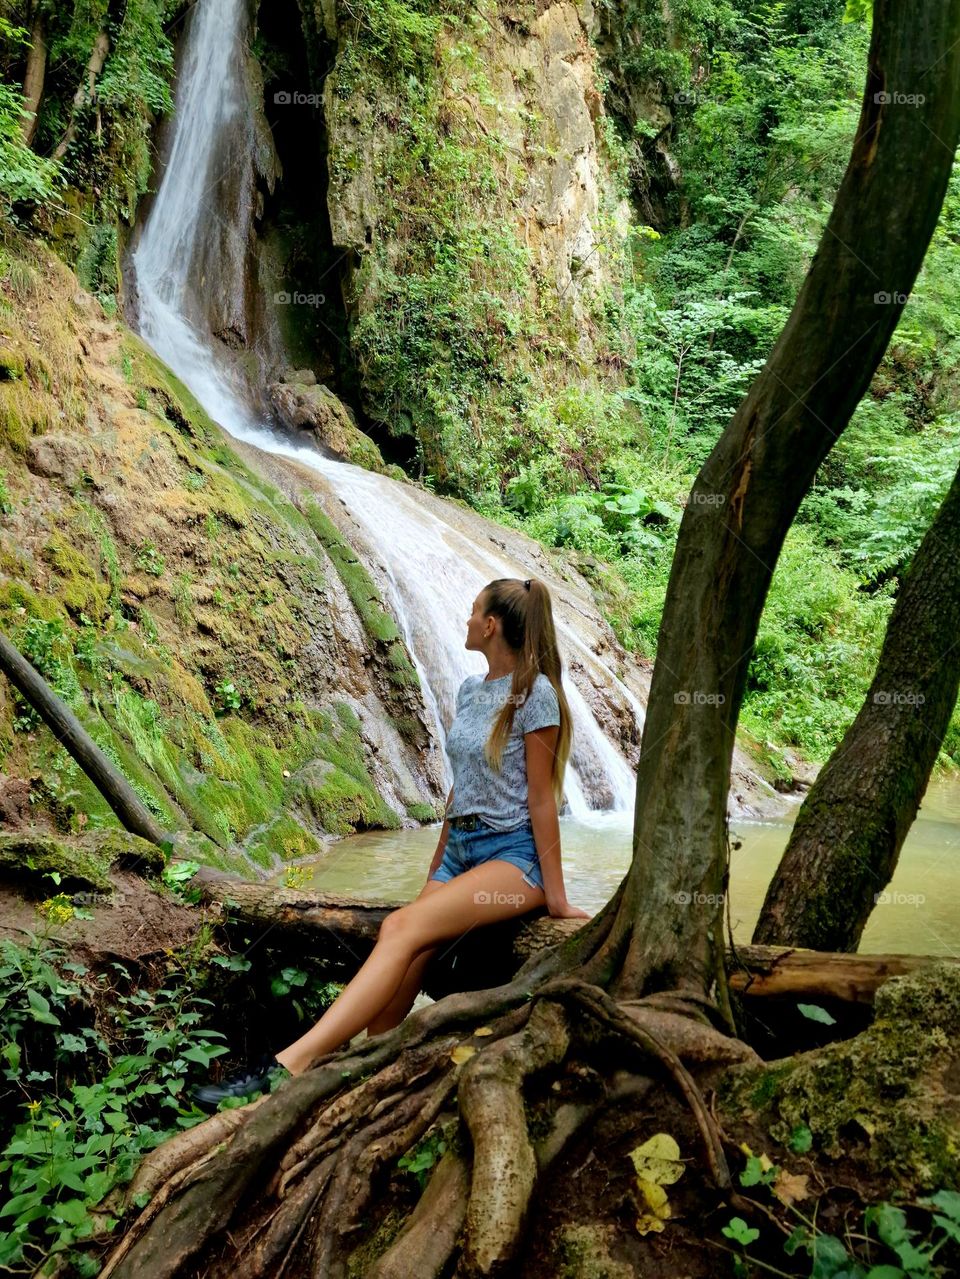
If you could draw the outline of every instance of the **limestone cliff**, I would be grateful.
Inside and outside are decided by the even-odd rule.
[[[192,828],[204,835],[203,859],[236,862],[236,847],[263,868],[319,850],[324,836],[372,826],[411,824],[434,815],[442,787],[424,718],[420,686],[394,622],[377,602],[377,591],[323,510],[323,497],[286,478],[286,493],[263,477],[134,335],[104,315],[99,305],[49,253],[11,237],[0,292],[5,337],[0,356],[0,448],[3,476],[0,528],[0,623],[80,715],[100,746],[123,767],[149,806],[170,829]],[[77,828],[114,822],[102,799],[3,682],[0,701],[6,823]]]

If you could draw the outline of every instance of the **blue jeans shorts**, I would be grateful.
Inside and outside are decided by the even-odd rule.
[[[444,883],[470,869],[493,859],[506,860],[520,869],[524,880],[530,887],[543,889],[544,885],[531,822],[528,820],[519,827],[506,831],[500,831],[483,824],[471,832],[448,828],[448,836],[442,861],[429,879]]]

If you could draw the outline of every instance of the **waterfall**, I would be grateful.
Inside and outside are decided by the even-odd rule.
[[[248,389],[209,326],[209,298],[240,290],[238,272],[247,235],[247,210],[238,206],[237,166],[249,166],[249,158],[224,145],[224,132],[235,131],[245,106],[242,88],[242,58],[248,30],[247,0],[197,0],[184,36],[169,157],[132,262],[138,287],[140,333],[193,393],[212,418],[236,439],[314,468],[341,499],[356,528],[352,542],[376,580],[399,625],[421,679],[427,711],[434,718],[437,741],[442,741],[452,716],[457,688],[467,674],[481,673],[478,656],[464,649],[466,622],[475,594],[493,577],[528,577],[531,572],[521,561],[462,530],[454,508],[408,484],[324,456],[319,450],[289,442],[256,417]],[[603,689],[623,714],[642,723],[642,709],[636,697],[594,652],[577,623],[577,608],[561,602],[562,585],[544,572],[554,594],[555,614],[565,671],[564,685],[574,719],[574,750],[567,776],[567,800],[572,812],[581,816],[593,808],[632,809],[636,783],[633,770],[597,722],[583,690]],[[576,662],[580,683],[571,678],[570,662]]]

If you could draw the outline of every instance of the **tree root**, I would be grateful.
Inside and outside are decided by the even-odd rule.
[[[479,1053],[466,1064],[459,1086],[460,1111],[473,1142],[473,1171],[467,1215],[467,1232],[462,1262],[469,1271],[492,1274],[512,1256],[519,1241],[537,1173],[537,1163],[529,1137],[522,1094],[523,1081],[535,1071],[562,1063],[570,1046],[570,1033],[563,1010],[551,1002],[539,1001],[523,1031]]]
[[[110,1258],[103,1279],[181,1279],[201,1273],[213,1279],[272,1279],[293,1274],[342,1279],[382,1173],[426,1134],[457,1096],[464,1130],[472,1145],[472,1162],[458,1146],[445,1152],[399,1235],[369,1272],[378,1279],[443,1273],[458,1249],[457,1276],[503,1275],[521,1247],[531,1196],[538,1180],[598,1109],[654,1088],[656,1075],[665,1075],[685,1099],[701,1131],[708,1169],[716,1186],[729,1193],[730,1177],[717,1127],[684,1060],[704,1070],[757,1057],[744,1044],[721,1033],[679,991],[621,1006],[602,989],[573,976],[544,976],[541,954],[539,984],[519,979],[495,990],[451,996],[411,1016],[396,1030],[369,1040],[347,1056],[335,1054],[252,1105],[217,1116],[155,1151],[143,1166],[130,1193],[157,1192]],[[535,1103],[549,1123],[534,1139],[528,1124],[528,1084],[551,1074],[568,1080],[567,1092]],[[632,1067],[611,1073],[588,1063],[613,1040],[618,1060]],[[475,1050],[459,1069],[453,1048]],[[466,1043],[462,1033],[467,1025],[483,1032]]]

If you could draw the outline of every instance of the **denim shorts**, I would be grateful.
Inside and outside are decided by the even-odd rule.
[[[532,888],[544,889],[544,885],[531,822],[528,820],[519,827],[506,831],[499,831],[484,824],[472,831],[462,831],[450,827],[442,861],[429,879],[444,882],[474,867],[494,859],[507,861],[521,869],[524,881]]]

